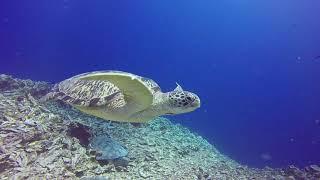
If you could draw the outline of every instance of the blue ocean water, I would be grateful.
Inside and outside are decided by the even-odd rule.
[[[131,1],[40,0],[36,1],[0,1],[0,73],[10,74],[20,78],[58,82],[69,77],[83,72],[115,69],[129,72],[154,79],[166,91],[174,90],[176,81],[185,89],[196,93],[201,97],[202,105],[200,109],[191,113],[169,117],[193,130],[213,144],[222,152],[238,162],[254,167],[262,167],[266,166],[277,167],[293,164],[303,166],[320,162],[320,31],[320,2],[311,0],[255,1],[244,0],[234,1],[225,0],[201,1]]]

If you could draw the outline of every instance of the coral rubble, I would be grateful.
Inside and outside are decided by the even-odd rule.
[[[172,123],[166,118],[157,118],[149,123],[138,126],[128,123],[109,122],[83,114],[69,106],[59,102],[49,102],[43,103],[39,102],[39,98],[49,91],[51,87],[48,83],[16,79],[6,75],[0,75],[0,179],[78,179],[87,180],[120,179],[320,179],[320,166],[312,165],[304,169],[299,169],[293,166],[282,169],[253,169],[239,164],[219,153],[216,149],[200,136],[194,134],[181,125]]]

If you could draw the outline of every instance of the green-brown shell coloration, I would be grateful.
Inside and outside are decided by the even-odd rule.
[[[80,79],[88,75],[93,75],[99,73],[119,73],[137,78],[143,82],[145,86],[149,88],[152,93],[160,92],[161,90],[160,86],[152,80],[148,78],[141,77],[130,73],[118,71],[96,71],[94,72],[84,73],[73,77],[63,81],[57,85],[56,90],[55,98],[66,102],[75,105],[86,106],[90,107],[106,105],[107,103],[111,103],[113,101],[124,101],[123,96],[120,89],[112,83],[108,81],[102,80],[92,80]]]
[[[144,109],[151,105],[153,101],[153,95],[157,92],[161,92],[161,90],[157,83],[150,79],[138,76],[130,73],[118,71],[97,71],[80,74],[65,80],[57,84],[50,96],[52,98],[61,100],[69,104],[86,113],[107,119],[108,115],[105,113],[102,115],[97,111],[105,111],[111,115],[113,114],[120,113],[123,109],[123,114],[128,113],[135,113]],[[126,107],[130,102],[138,104],[135,106],[131,106],[132,111]],[[101,106],[105,108],[105,110],[101,110]],[[124,116],[123,121],[126,121]],[[112,115],[110,119],[114,118]],[[140,99],[143,102],[139,102]]]

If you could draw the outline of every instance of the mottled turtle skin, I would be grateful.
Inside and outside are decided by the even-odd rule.
[[[108,120],[127,122],[146,122],[158,116],[168,114],[178,114],[192,111],[200,107],[200,100],[198,96],[191,92],[185,91],[178,85],[174,91],[163,93],[157,83],[151,79],[125,72],[119,71],[97,71],[80,74],[65,80],[55,85],[52,92],[45,97],[48,99],[59,99],[69,104],[83,112],[89,114]],[[127,87],[117,85],[117,79],[107,80],[104,78],[114,74],[131,82],[130,80],[135,80],[140,85],[138,90],[132,89],[130,85]],[[139,94],[140,90],[147,92],[143,96]],[[104,75],[101,79],[99,75]],[[151,102],[146,102],[149,98]]]

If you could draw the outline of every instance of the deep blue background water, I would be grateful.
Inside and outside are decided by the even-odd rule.
[[[302,166],[312,163],[320,163],[320,56],[320,2],[315,0],[249,1],[250,0],[174,1],[107,1],[63,0],[13,1],[5,0],[0,2],[0,72],[14,75],[18,77],[57,82],[76,74],[93,70],[112,69],[127,71],[151,78],[158,82],[166,92],[175,88],[175,82],[179,82],[183,88],[198,93],[202,102],[202,108],[192,113],[171,117],[204,137],[218,148],[223,153],[244,164],[257,167],[270,166],[277,167],[292,164]]]

